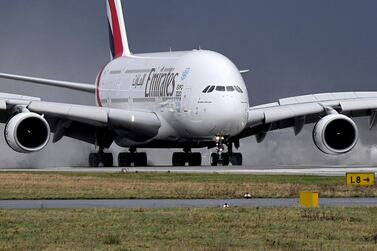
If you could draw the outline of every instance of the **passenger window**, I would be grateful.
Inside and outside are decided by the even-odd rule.
[[[214,91],[215,87],[216,86],[211,86],[207,92],[208,93],[210,93]]]
[[[225,92],[225,86],[217,86],[216,89],[216,91]]]
[[[201,92],[206,93],[211,86],[208,86]]]
[[[235,90],[233,86],[227,86],[226,89],[228,92],[234,92]]]

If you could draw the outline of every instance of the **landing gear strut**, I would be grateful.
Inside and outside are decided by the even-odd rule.
[[[191,152],[191,149],[185,147],[184,152],[177,152],[173,153],[172,160],[172,165],[175,166],[185,166],[187,162],[189,166],[201,166],[202,160],[202,158],[201,153],[195,153]]]
[[[211,154],[210,162],[211,166],[216,166],[220,164],[224,166],[228,166],[230,163],[234,166],[242,165],[243,159],[242,154],[240,153],[234,153],[233,150],[233,143],[229,143],[227,144],[228,152],[225,152],[225,142],[224,144],[225,138],[222,136],[217,136],[216,139],[216,152]]]
[[[111,153],[105,153],[102,148],[96,153],[90,153],[89,158],[89,166],[92,167],[99,167],[102,163],[103,167],[112,167],[113,165],[113,154]]]
[[[147,154],[144,152],[136,152],[136,148],[130,148],[130,150],[129,152],[125,152],[119,153],[118,158],[118,166],[121,167],[130,167],[133,163],[135,167],[140,167],[147,166]]]
[[[105,153],[104,150],[109,148],[113,140],[114,136],[109,132],[105,130],[99,130],[95,131],[95,150],[99,149],[98,152],[90,153],[89,158],[89,166],[92,167],[98,167],[102,165],[104,167],[113,167],[113,154],[111,153]]]

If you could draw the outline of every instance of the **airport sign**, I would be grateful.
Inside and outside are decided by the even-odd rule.
[[[347,186],[374,186],[375,184],[375,173],[347,173],[346,176],[346,180]]]

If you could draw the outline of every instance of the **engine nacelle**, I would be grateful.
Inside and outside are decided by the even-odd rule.
[[[344,115],[338,114],[331,114],[321,119],[315,126],[313,132],[313,139],[317,147],[323,152],[327,154],[336,155],[343,154],[348,152],[354,148],[358,140],[358,129],[354,121],[348,117]]]
[[[11,118],[6,125],[5,130],[5,138],[8,145],[15,151],[21,153],[30,153],[39,151],[43,149],[48,143],[50,139],[50,126],[44,118],[38,114],[29,112],[20,113]]]

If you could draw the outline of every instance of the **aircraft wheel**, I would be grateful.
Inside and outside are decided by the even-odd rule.
[[[202,162],[202,158],[201,153],[191,153],[190,155],[189,153],[189,158],[188,160],[189,166],[201,166]]]
[[[105,153],[104,155],[103,153],[102,162],[104,167],[113,167],[113,154],[111,153]]]
[[[241,153],[233,153],[230,158],[230,162],[231,162],[233,166],[241,166],[243,163],[243,157]]]
[[[101,159],[99,154],[97,153],[90,153],[89,158],[89,167],[99,167],[100,163],[101,163]]]
[[[185,153],[177,152],[175,153],[173,153],[172,160],[173,167],[174,166],[185,166],[186,162],[186,155]]]
[[[147,166],[147,154],[145,153],[135,153],[134,157],[134,161],[135,167],[143,167]]]
[[[113,165],[113,154],[111,153],[104,153],[100,151],[101,152],[95,153],[91,153],[89,156],[89,166],[92,167],[98,167],[102,164],[105,167],[112,167]]]
[[[228,153],[223,153],[221,154],[222,164],[224,166],[228,166],[230,162],[229,155]]]
[[[211,155],[210,162],[211,166],[217,166],[218,164],[218,155],[216,153],[212,153]]]
[[[119,153],[118,158],[118,166],[121,167],[130,167],[133,161],[132,162],[132,157],[130,153],[126,152],[122,152],[124,153]]]

